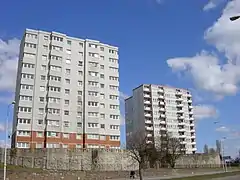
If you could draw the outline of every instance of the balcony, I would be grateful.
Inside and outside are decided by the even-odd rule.
[[[149,101],[144,101],[145,104],[151,104],[151,102]]]
[[[144,98],[151,98],[150,94],[144,94]]]
[[[192,148],[192,151],[197,151],[197,150],[196,146],[195,148]]]
[[[183,101],[183,99],[181,98],[177,98],[176,101]]]
[[[185,141],[181,141],[180,144],[187,144],[187,142]]]
[[[147,134],[147,137],[152,137],[152,134]]]
[[[194,127],[194,123],[190,123],[190,127]]]
[[[146,113],[145,116],[146,117],[151,117],[151,114],[150,113]]]
[[[163,114],[160,114],[161,119],[162,118],[163,118],[167,117]]]
[[[190,104],[189,109],[193,109],[193,105],[192,107]]]
[[[164,105],[166,104],[162,101],[160,101],[159,103],[160,105]]]
[[[168,129],[165,127],[161,127],[160,130],[165,131]]]
[[[184,116],[178,116],[178,119],[184,119]]]
[[[192,100],[190,99],[188,99],[188,103],[192,103]]]
[[[192,136],[190,137],[195,139],[197,137],[194,135],[190,135]]]
[[[165,112],[166,111],[165,108],[160,108],[160,111]]]
[[[160,121],[160,125],[161,124],[165,125],[166,123],[166,121]]]
[[[151,131],[153,131],[153,127],[145,126],[146,130]]]
[[[145,120],[145,124],[152,124],[152,121],[150,120]]]
[[[154,142],[150,141],[146,141],[147,144],[152,144]]]
[[[179,122],[178,125],[183,126],[186,124],[183,122]]]
[[[187,94],[187,97],[192,97],[192,95],[191,94]]]
[[[196,142],[191,142],[192,145],[196,145]]]
[[[185,112],[181,109],[182,110],[177,110],[178,113],[183,113]]]
[[[163,95],[159,95],[160,100],[161,99],[164,99],[164,96]]]
[[[190,132],[195,132],[195,129],[191,129]]]
[[[178,136],[180,137],[178,138],[186,138],[186,135],[182,134]]]
[[[145,110],[147,111],[151,111],[151,107],[145,106],[144,109]]]
[[[176,95],[182,95],[182,92],[176,92]]]
[[[146,87],[145,88],[144,86],[143,91],[148,92],[150,92],[150,88]]]
[[[192,117],[190,117],[189,120],[194,120],[194,118]]]
[[[185,132],[187,131],[183,128],[178,130],[180,132]]]
[[[164,91],[161,87],[160,89],[159,87],[158,92],[163,93]]]
[[[177,107],[183,107],[183,104],[177,104]]]

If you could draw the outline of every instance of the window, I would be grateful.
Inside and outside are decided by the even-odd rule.
[[[46,55],[42,55],[42,59],[43,61],[47,61],[47,56]]]
[[[70,94],[70,90],[69,89],[65,89],[65,94],[69,95]]]
[[[70,69],[66,69],[65,71],[67,75],[68,74],[69,75],[71,71]]]
[[[39,101],[43,103],[44,101],[44,97],[39,97]]]
[[[105,108],[105,104],[104,103],[100,103],[100,108]]]
[[[104,47],[100,47],[100,51],[104,51]]]
[[[20,136],[30,136],[30,131],[17,131],[17,135]]]
[[[50,68],[50,70],[61,72],[61,68],[62,67],[58,66],[51,65]]]
[[[88,123],[88,127],[91,128],[98,128],[98,123]]]
[[[105,128],[105,124],[101,124],[100,127],[104,129]]]
[[[55,60],[60,61],[62,60],[62,57],[54,55],[51,55],[50,58],[51,60]]]
[[[30,146],[28,142],[18,142],[17,144],[17,148],[29,148]]]
[[[46,78],[46,76],[42,75],[40,77],[41,80],[45,80]]]
[[[64,121],[64,127],[69,127],[70,126],[70,122],[68,121]]]
[[[50,103],[54,103],[59,104],[60,102],[60,98],[50,97],[48,97],[48,102]]]
[[[109,62],[116,63],[118,63],[118,59],[110,58],[109,57]]]
[[[67,44],[70,45],[71,45],[71,41],[69,40],[67,40]]]
[[[99,135],[97,134],[88,134],[87,137],[89,139],[99,139]]]
[[[51,48],[52,50],[63,51],[63,48],[59,46],[56,46],[52,45]]]
[[[54,76],[50,75],[49,78],[49,80],[60,82],[61,81],[61,77],[57,76]]]
[[[89,72],[89,76],[97,77],[98,76],[98,72],[90,71]]]
[[[78,91],[78,95],[82,96],[80,95],[82,95],[82,91]]]
[[[40,113],[38,114],[43,114],[44,112],[44,108],[39,108],[38,112]]]
[[[114,67],[109,67],[110,71],[114,72],[118,72],[118,68]]]
[[[111,95],[110,94],[109,99],[114,100],[118,100],[119,98],[119,97],[115,95]]]
[[[32,108],[28,107],[21,107],[20,105],[19,110],[19,112],[25,112],[30,113],[32,110]]]
[[[77,134],[76,137],[76,139],[81,139],[81,134]]]
[[[65,110],[64,113],[64,115],[69,115],[69,111]]]
[[[88,91],[88,95],[91,96],[96,96],[94,97],[98,96],[98,92],[92,91]]]
[[[47,67],[46,69],[46,65],[41,65],[41,70],[46,71]]]
[[[65,100],[64,99],[65,105],[69,105],[69,100]]]
[[[67,133],[63,133],[63,138],[69,138],[69,134]]]
[[[88,112],[88,116],[91,117],[98,117],[98,112]]]
[[[26,33],[26,37],[31,38],[37,39],[37,35],[35,34],[30,33]]]
[[[119,119],[119,115],[110,115],[110,119],[115,119],[113,120],[118,119]]]
[[[81,122],[77,122],[77,126],[78,128],[82,128],[82,123]]]
[[[82,76],[83,74],[83,72],[82,71],[78,71],[78,75]]]
[[[66,59],[66,64],[71,64],[71,59]]]
[[[28,53],[24,53],[23,57],[26,58],[31,58],[31,59],[36,57],[36,55],[34,54]]]
[[[78,86],[82,86],[82,81],[78,81]]]
[[[89,65],[93,67],[98,67],[98,63],[94,62],[89,62]]]
[[[24,46],[29,48],[33,48],[36,49],[37,45],[32,43],[25,43]]]
[[[100,118],[103,119],[105,118],[105,114],[100,114]]]
[[[30,119],[19,118],[18,121],[19,124],[30,124],[31,119],[30,121]]]
[[[60,125],[60,121],[58,120],[47,120],[47,125],[54,126],[59,126]]]
[[[104,56],[100,56],[100,60],[104,60]]]
[[[83,62],[82,61],[78,61],[78,66],[83,66]]]
[[[82,112],[78,111],[77,114],[78,117],[82,117]]]
[[[88,106],[95,107],[99,106],[98,105],[98,102],[88,101]]]
[[[38,125],[43,125],[43,120],[42,119],[38,119],[38,121],[37,119]]]
[[[89,43],[89,47],[95,48],[99,47],[95,44],[93,44]]]
[[[70,84],[70,79],[65,79],[65,83],[67,84]]]
[[[33,76],[35,75],[31,74],[22,73],[22,78],[29,79],[33,79],[35,77]]]
[[[34,64],[28,63],[22,63],[22,67],[29,68],[34,68],[36,66]]]
[[[60,92],[61,90],[61,88],[59,87],[49,86],[48,89],[49,91],[56,92]]]
[[[114,105],[110,104],[110,109],[117,109],[118,110],[119,109],[119,105]]]
[[[88,81],[88,85],[90,86],[97,87],[98,86],[98,82],[92,81]]]
[[[104,84],[100,84],[100,87],[103,88],[104,88]]]
[[[48,46],[47,45],[43,45],[43,48],[44,50],[48,50]]]
[[[104,79],[104,74],[100,74],[100,78]]]
[[[117,130],[119,130],[119,125],[110,125],[110,129]]]
[[[104,65],[100,65],[100,68],[103,69],[104,69]]]
[[[63,38],[62,37],[52,36],[52,40],[63,42]]]
[[[82,47],[83,47],[83,43],[79,42],[79,46]]]
[[[48,36],[44,36],[44,40],[46,41],[50,38]]]
[[[57,132],[48,131],[47,133],[47,137],[59,137],[59,133]]]
[[[20,95],[20,100],[27,101],[32,101],[32,96],[24,96]]]
[[[47,110],[49,114],[58,115],[60,115],[60,109],[48,108]]]
[[[105,95],[101,93],[100,96],[101,99],[105,99]]]
[[[109,88],[112,90],[118,90],[118,86],[110,85],[109,84]]]
[[[113,54],[117,54],[117,51],[115,50],[109,49],[109,53]]]
[[[109,76],[109,80],[118,81],[120,79],[117,77],[113,76]]]
[[[110,136],[110,140],[117,141],[121,140],[120,139],[120,136]]]
[[[82,106],[82,101],[78,100],[77,103],[77,105]]]
[[[37,135],[35,136],[39,137],[43,137],[43,132],[37,132]]]
[[[99,57],[99,54],[95,53],[89,52],[89,56],[93,57],[97,57],[95,58]]]

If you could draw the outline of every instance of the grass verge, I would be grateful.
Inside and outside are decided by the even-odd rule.
[[[236,171],[234,172],[230,172],[222,173],[207,175],[200,175],[188,177],[178,178],[174,178],[170,180],[209,180],[214,178],[218,178],[232,176],[240,175],[240,171]]]

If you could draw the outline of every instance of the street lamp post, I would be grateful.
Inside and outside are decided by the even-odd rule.
[[[7,115],[5,125],[6,130],[4,131],[6,131],[5,134],[5,141],[4,156],[4,176],[3,180],[6,180],[6,176],[7,162],[7,150],[8,134],[8,127],[9,119],[10,109],[11,105],[14,105],[15,103],[15,101],[12,102],[12,103],[8,105],[7,110]]]

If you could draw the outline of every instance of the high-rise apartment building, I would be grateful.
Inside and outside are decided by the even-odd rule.
[[[17,78],[16,91],[12,138],[12,147],[23,148],[81,148],[120,148],[120,124],[119,93],[118,48],[93,40],[70,37],[65,34],[27,29],[21,42]]]
[[[147,135],[149,143],[154,142],[155,138],[160,136],[163,133],[169,133],[173,137],[179,138],[179,139],[185,148],[187,154],[191,154],[196,152],[196,142],[193,110],[192,101],[192,97],[189,91],[184,89],[175,88],[158,85],[145,84],[138,87],[133,90],[133,95],[125,100],[125,111],[127,142],[128,147],[129,139],[130,135],[135,132],[145,132]]]

